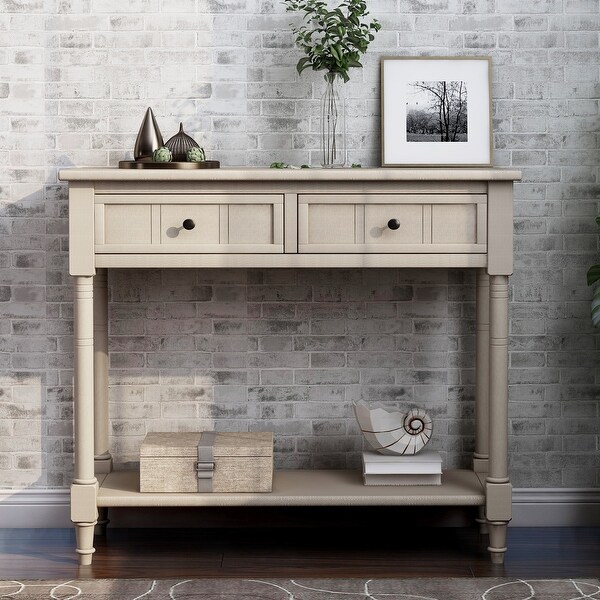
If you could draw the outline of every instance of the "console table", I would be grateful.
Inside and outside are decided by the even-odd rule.
[[[489,533],[489,549],[493,562],[503,562],[507,525],[511,518],[511,489],[507,466],[508,277],[512,272],[512,184],[521,177],[519,171],[494,169],[314,169],[120,170],[112,168],[76,168],[61,170],[58,179],[69,182],[69,256],[74,285],[74,476],[71,488],[71,518],[75,525],[80,565],[88,565],[92,562],[94,525],[105,520],[108,507],[246,506],[299,505],[479,505],[479,522]],[[172,494],[140,493],[138,473],[113,471],[108,437],[108,329],[107,268],[184,268],[360,267],[421,268],[472,268],[477,270],[476,317],[476,442],[472,470],[444,470],[441,486],[364,486],[359,471],[275,471],[272,494]]]

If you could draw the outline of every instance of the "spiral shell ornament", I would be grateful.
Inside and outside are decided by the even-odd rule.
[[[431,439],[433,429],[432,420],[428,413],[420,408],[412,408],[405,414],[398,411],[391,412],[381,406],[369,406],[366,402],[360,401],[354,404],[354,410],[360,429],[368,442],[378,453],[390,455],[413,455],[419,452]]]

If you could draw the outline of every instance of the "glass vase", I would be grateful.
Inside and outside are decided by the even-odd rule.
[[[345,102],[343,84],[341,77],[334,73],[329,73],[325,76],[326,82],[326,88],[321,100],[321,113],[322,121],[321,128],[322,166],[326,168],[343,167],[346,161],[345,108]]]

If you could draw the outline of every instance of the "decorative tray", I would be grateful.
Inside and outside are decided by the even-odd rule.
[[[215,160],[209,160],[201,162],[174,162],[162,163],[146,160],[124,160],[119,162],[119,168],[124,169],[186,169],[190,170],[199,169],[211,169],[220,168],[220,162]]]

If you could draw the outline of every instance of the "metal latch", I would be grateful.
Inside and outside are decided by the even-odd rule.
[[[208,479],[212,478],[215,468],[215,462],[202,462],[198,461],[194,463],[195,471],[196,469],[198,479]]]
[[[213,476],[215,468],[214,451],[214,444],[216,437],[216,432],[202,432],[197,448],[197,461],[194,463],[197,476],[197,482],[198,492],[213,492]]]

